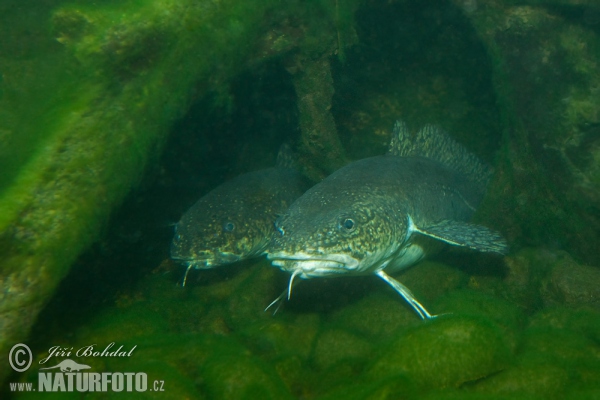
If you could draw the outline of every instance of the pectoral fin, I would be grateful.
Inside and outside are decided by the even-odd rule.
[[[445,220],[426,227],[419,227],[413,226],[412,230],[429,237],[442,241],[451,245],[466,247],[483,252],[493,252],[505,255],[508,251],[508,246],[504,238],[498,233],[486,227],[458,221]]]
[[[409,289],[401,283],[388,275],[384,271],[380,270],[375,274],[387,283],[408,302],[419,315],[423,319],[430,319],[435,317],[430,314],[419,302]]]

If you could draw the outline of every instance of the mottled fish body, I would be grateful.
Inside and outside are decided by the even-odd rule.
[[[386,281],[408,301],[423,318],[432,317],[406,287],[388,275],[412,265],[441,247],[442,243],[467,247],[480,251],[504,253],[507,248],[502,236],[484,227],[468,223],[483,197],[491,170],[435,126],[426,126],[415,135],[410,135],[404,123],[396,122],[389,154],[356,161],[340,169],[306,192],[276,222],[276,231],[268,250],[268,257],[274,265],[291,274],[288,296],[295,276],[305,279],[338,275],[364,275],[375,274]]]
[[[190,268],[209,269],[260,255],[265,252],[273,233],[273,222],[310,186],[305,178],[293,168],[276,167],[243,174],[222,184],[202,197],[185,213],[175,227],[175,234],[171,246],[171,258],[188,266],[188,272]]]

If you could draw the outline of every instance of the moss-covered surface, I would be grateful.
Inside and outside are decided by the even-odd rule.
[[[173,398],[361,398],[393,399],[596,398],[600,379],[598,287],[598,108],[598,7],[573,1],[442,1],[260,2],[163,0],[92,3],[55,1],[23,13],[11,0],[0,6],[1,32],[11,40],[1,42],[0,84],[0,181],[0,354],[22,338],[79,253],[108,228],[105,237],[81,258],[39,318],[30,340],[38,361],[53,345],[83,346],[93,343],[138,346],[132,358],[81,358],[96,371],[145,371],[151,379],[165,379],[165,396]],[[435,122],[497,170],[476,220],[501,230],[511,243],[512,252],[505,260],[462,252],[444,253],[397,276],[438,319],[424,322],[386,285],[374,277],[303,282],[276,316],[262,311],[286,287],[287,277],[258,259],[215,271],[192,271],[185,289],[175,285],[184,272],[166,259],[172,224],[197,197],[231,175],[273,164],[275,150],[284,139],[295,143],[305,171],[316,178],[346,161],[384,153],[395,118],[404,118],[412,127]],[[147,165],[155,178],[134,194],[110,223],[107,216],[140,180]],[[26,374],[12,374],[13,381],[36,381],[36,367]]]
[[[515,241],[523,244],[548,243],[565,248],[588,263],[599,264],[597,234],[600,224],[598,217],[599,183],[598,166],[600,113],[599,70],[600,39],[597,26],[598,5],[573,1],[539,0],[529,2],[497,1],[476,5],[467,14],[490,55],[492,63],[496,96],[502,116],[505,144],[498,160],[499,176],[492,197],[505,199],[490,206],[483,214],[498,225],[503,225]],[[508,209],[514,217],[509,221],[501,216]],[[460,8],[467,2],[456,1]]]
[[[424,322],[403,305],[403,300],[381,282],[349,288],[354,298],[345,299],[343,279],[328,282],[337,292],[330,298],[333,310],[317,313],[302,292],[310,293],[319,282],[307,281],[295,288],[295,297],[274,315],[261,311],[278,293],[286,280],[264,261],[256,261],[236,270],[214,275],[209,271],[201,271],[190,280],[185,288],[175,285],[184,269],[172,266],[172,274],[157,273],[149,275],[126,293],[117,294],[114,302],[95,312],[89,307],[86,319],[66,338],[64,328],[42,323],[36,330],[46,335],[35,342],[36,361],[47,356],[49,344],[62,343],[76,349],[94,343],[100,349],[112,342],[127,349],[137,345],[131,357],[77,357],[78,362],[90,365],[94,371],[143,371],[152,379],[165,380],[165,397],[222,398],[337,398],[430,399],[474,398],[561,398],[596,395],[600,372],[600,312],[584,304],[545,308],[541,311],[524,313],[518,303],[489,293],[485,287],[469,288],[471,280],[467,279],[420,300],[440,317]],[[410,270],[415,282],[428,280],[430,284],[447,279],[449,270],[459,268],[430,263]],[[66,306],[73,294],[52,302],[47,312]],[[534,262],[543,252],[529,249],[518,255]],[[37,381],[37,367],[18,377],[23,381]],[[498,287],[510,286],[510,278],[498,276]],[[544,290],[544,278],[530,282],[538,290]],[[260,290],[261,286],[271,286],[273,290]],[[55,358],[50,365],[55,365],[61,358]]]

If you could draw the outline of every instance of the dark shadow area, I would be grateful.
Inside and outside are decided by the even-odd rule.
[[[341,138],[351,158],[357,159],[385,153],[394,121],[401,117],[413,129],[428,123],[438,124],[466,147],[491,165],[501,142],[501,119],[492,80],[492,66],[488,54],[467,17],[451,2],[442,0],[430,1],[383,2],[378,0],[369,2],[359,10],[356,28],[360,43],[348,50],[345,63],[335,62],[333,72],[336,88],[332,109]]]

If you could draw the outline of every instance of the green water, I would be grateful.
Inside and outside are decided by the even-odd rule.
[[[25,7],[6,3],[6,15],[22,15],[1,27],[8,40],[0,44],[0,144],[0,229],[3,313],[35,316],[14,330],[7,322],[0,335],[6,353],[15,342],[28,343],[34,355],[33,366],[23,374],[6,369],[1,398],[37,398],[40,393],[11,392],[9,382],[38,382],[39,363],[54,345],[75,350],[94,344],[100,351],[113,342],[134,352],[124,357],[55,357],[46,366],[71,358],[97,372],[143,372],[164,390],[132,393],[139,398],[278,399],[471,399],[591,399],[600,397],[600,305],[599,210],[600,42],[600,9],[567,1],[536,1],[527,6],[513,2],[417,1],[343,3],[336,1],[292,2],[285,6],[266,1],[260,9],[232,1],[218,7],[217,2],[139,1],[85,5],[58,1]],[[191,271],[185,288],[180,285],[186,268],[168,259],[174,224],[198,198],[226,180],[248,171],[273,166],[281,142],[292,142],[303,170],[313,178],[327,175],[329,165],[385,153],[394,121],[399,117],[415,126],[436,122],[462,144],[496,169],[487,196],[476,215],[477,222],[501,231],[512,247],[507,258],[448,250],[396,276],[437,319],[423,322],[395,292],[376,277],[314,279],[295,286],[292,298],[274,315],[262,310],[286,288],[289,277],[260,257],[213,270]],[[325,60],[333,86],[324,78],[314,86],[333,91],[330,107],[310,112],[299,106],[304,64]],[[334,152],[319,131],[307,145],[305,128],[324,115],[333,119],[341,148]],[[60,398],[117,398],[124,393],[53,393]],[[328,154],[340,155],[330,163],[319,162]],[[7,295],[21,290],[26,301]],[[67,204],[54,194],[72,196]]]

